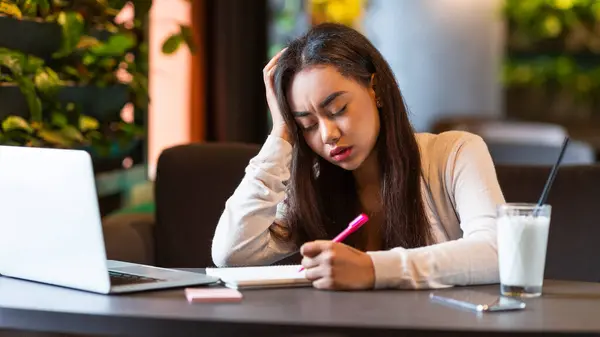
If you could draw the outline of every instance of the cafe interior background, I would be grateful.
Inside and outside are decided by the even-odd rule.
[[[92,154],[102,216],[107,217],[125,213],[150,213],[154,212],[153,187],[157,161],[162,151],[176,145],[203,142],[243,142],[261,144],[268,134],[270,119],[264,96],[262,68],[285,43],[319,22],[339,22],[356,28],[369,37],[391,65],[408,106],[416,132],[440,132],[451,129],[467,130],[481,135],[491,147],[496,163],[544,164],[551,160],[522,153],[532,145],[559,146],[568,134],[577,153],[570,160],[574,163],[597,163],[600,157],[600,0],[170,0],[102,0],[71,1],[39,0],[32,2],[4,0],[0,3],[0,30],[14,33],[0,35],[0,143],[10,145],[85,149]]]

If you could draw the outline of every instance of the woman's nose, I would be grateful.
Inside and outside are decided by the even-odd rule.
[[[325,119],[322,123],[321,131],[321,135],[323,143],[326,144],[336,144],[339,139],[341,134],[339,129],[336,123],[330,120]]]

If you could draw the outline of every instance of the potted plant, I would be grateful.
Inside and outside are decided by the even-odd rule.
[[[0,35],[0,144],[70,148],[81,148],[89,150],[95,158],[107,158],[124,156],[143,139],[148,98],[148,72],[146,28],[147,14],[152,2],[147,0],[132,1],[135,8],[135,18],[133,22],[117,23],[115,19],[128,2],[124,0],[0,0],[0,31],[13,33]],[[185,42],[193,52],[194,46],[189,27],[181,25],[180,30],[164,41],[163,48],[164,53],[173,53]],[[124,121],[120,113],[126,104],[132,104],[134,119]]]

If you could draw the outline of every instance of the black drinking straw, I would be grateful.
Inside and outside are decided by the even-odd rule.
[[[538,213],[541,208],[541,206],[545,204],[547,198],[552,185],[557,173],[559,167],[562,161],[563,156],[567,147],[569,140],[568,135],[564,140],[561,149],[560,153],[551,171],[546,183],[543,191],[538,201],[537,207],[534,212],[534,217]]]

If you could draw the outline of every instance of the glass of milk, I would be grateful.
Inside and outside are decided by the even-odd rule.
[[[505,296],[528,297],[536,297],[542,294],[547,244],[551,213],[551,205],[536,206],[536,204],[508,203],[497,206],[497,239],[501,292]]]

